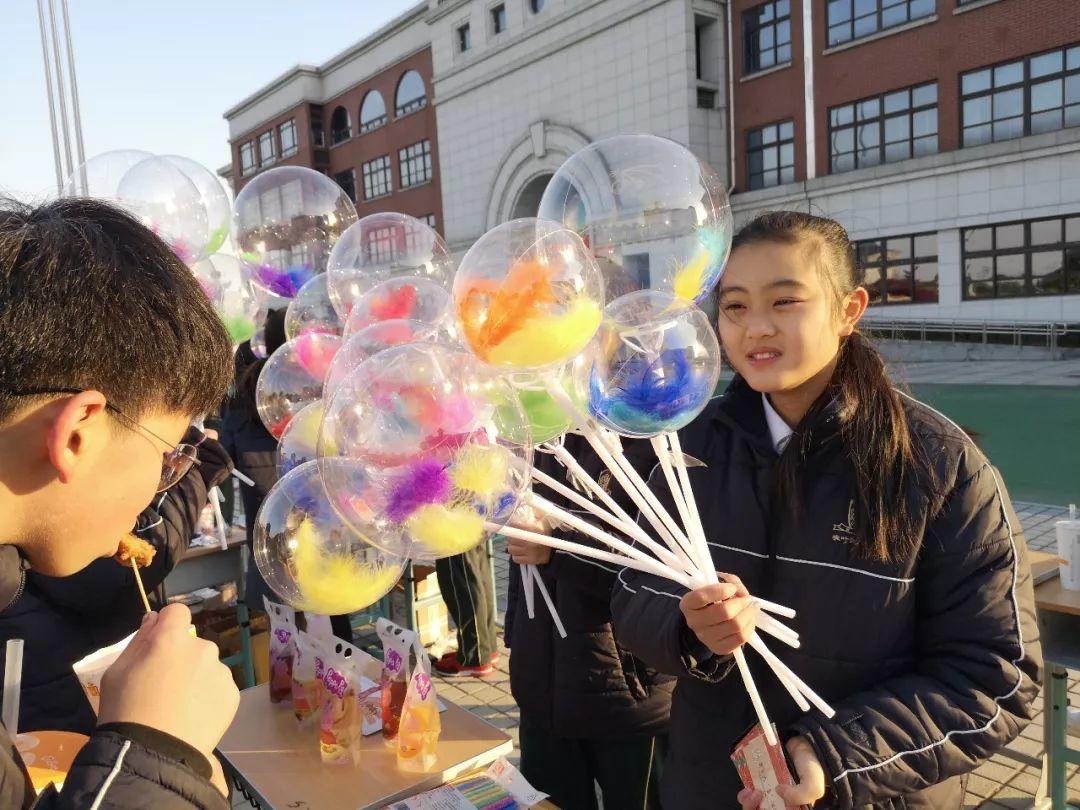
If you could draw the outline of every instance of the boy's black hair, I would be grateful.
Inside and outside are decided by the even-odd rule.
[[[162,240],[124,211],[101,200],[70,197],[34,207],[0,199],[0,424],[29,401],[14,393],[31,389],[79,388],[102,391],[110,403],[134,418],[157,410],[195,416],[215,410],[225,394],[232,374],[231,345],[227,332],[192,273]]]

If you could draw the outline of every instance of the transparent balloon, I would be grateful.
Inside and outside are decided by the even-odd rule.
[[[231,202],[225,188],[216,175],[206,167],[195,161],[179,155],[165,155],[164,159],[182,171],[198,190],[207,215],[207,242],[203,247],[203,252],[208,255],[215,253],[221,248],[229,234],[231,211]]]
[[[117,191],[117,199],[166,243],[181,260],[190,265],[208,256],[208,224],[206,208],[199,190],[182,170],[163,157],[150,157],[133,166],[121,179]]]
[[[211,264],[216,272],[222,289],[222,299],[215,307],[234,344],[238,344],[253,339],[257,326],[263,322],[265,314],[260,318],[259,305],[248,284],[240,263],[233,255],[225,253],[216,253],[203,261]]]
[[[312,332],[337,335],[342,335],[342,323],[331,303],[327,293],[327,278],[325,274],[321,274],[309,280],[289,303],[286,312],[284,328],[287,337],[291,339],[303,334]]]
[[[555,382],[582,414],[585,410],[577,391],[574,369],[584,361],[584,357],[578,357],[565,368],[554,372],[512,372],[506,378],[516,390],[521,407],[526,418],[531,441],[537,445],[555,440],[571,429],[574,420],[550,393],[550,383]]]
[[[430,324],[438,328],[448,328],[451,301],[449,292],[442,286],[428,279],[417,277],[403,277],[380,282],[372,287],[357,300],[349,314],[344,333],[348,337],[378,322],[393,319],[407,319]]]
[[[684,300],[702,303],[718,283],[731,248],[733,223],[728,195],[717,174],[685,147],[673,141],[652,135],[628,134],[602,139],[573,154],[551,178],[540,201],[538,217],[561,222],[581,235],[604,273],[609,300],[638,289],[658,289]]]
[[[344,343],[332,362],[324,384],[323,400],[328,400],[343,380],[363,362],[375,354],[390,347],[417,342],[433,342],[442,334],[437,326],[407,319],[392,319],[373,324],[344,339]]]
[[[192,265],[191,270],[203,291],[217,310],[222,305],[224,298],[224,283],[220,273],[211,259],[207,258]]]
[[[278,442],[278,450],[277,469],[279,477],[284,475],[294,468],[305,462],[317,460],[317,445],[324,412],[324,405],[322,400],[303,407],[287,425]]]
[[[331,335],[311,333],[302,335],[282,345],[267,360],[260,374],[256,387],[256,405],[262,423],[274,437],[279,439],[290,422],[302,408],[321,399],[325,377],[335,354],[341,345],[341,338]]]
[[[60,197],[90,197],[113,200],[117,199],[120,182],[130,169],[145,160],[154,157],[151,153],[140,150],[114,150],[91,157],[68,177],[61,191]]]
[[[338,239],[356,220],[355,207],[344,191],[326,175],[304,167],[283,166],[260,173],[244,186],[236,197],[232,222],[232,235],[239,257],[251,270],[251,283],[271,294],[292,299],[307,281],[326,270],[331,250]]]
[[[599,326],[604,295],[601,274],[579,236],[557,223],[534,219],[517,219],[503,224],[482,235],[462,259],[453,284],[453,304],[459,332],[463,341],[477,357],[486,363],[507,370],[535,370],[562,366],[583,350]]]
[[[627,437],[650,437],[684,428],[702,411],[715,391],[721,367],[719,343],[707,316],[698,308],[669,294],[653,291],[638,291],[615,300],[606,307],[604,321],[576,374],[576,385],[581,399],[587,402],[590,415],[603,425]]]
[[[507,521],[529,486],[533,453],[527,423],[516,393],[506,380],[481,367],[467,352],[447,346],[415,343],[383,350],[360,365],[339,387],[327,406],[318,447],[325,486],[341,517],[358,531],[389,537],[400,531],[410,543],[409,557],[426,561],[457,554],[472,548]],[[365,512],[341,506],[351,484],[337,473],[331,463],[340,457],[363,464],[371,488],[364,499]]]
[[[254,519],[253,552],[258,570],[272,590],[288,604],[298,609],[324,615],[343,615],[368,607],[386,595],[400,578],[406,561],[403,556],[390,553],[372,544],[372,538],[359,535],[342,522],[328,501],[317,462],[309,462],[298,466],[280,479],[267,495]],[[347,498],[360,500],[367,485],[364,470],[344,459],[332,465],[341,479],[352,481],[353,487]],[[380,539],[383,546],[392,545],[387,539]]]
[[[388,279],[406,276],[427,278],[443,286],[449,286],[453,275],[453,263],[443,238],[427,223],[405,214],[386,212],[369,215],[361,219],[346,231],[334,247],[328,266],[329,293],[336,309],[343,319],[347,318],[356,300],[373,285]]]

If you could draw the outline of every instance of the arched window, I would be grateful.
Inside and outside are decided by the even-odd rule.
[[[396,93],[396,115],[401,116],[423,108],[426,104],[426,89],[422,78],[416,70],[409,70],[404,74],[399,82]]]
[[[359,132],[363,134],[379,127],[386,123],[387,117],[385,103],[380,93],[376,89],[368,92],[365,96],[360,109],[360,127]]]
[[[351,125],[348,112],[344,107],[339,106],[334,109],[331,119],[331,145],[340,143],[347,140],[351,137]]]

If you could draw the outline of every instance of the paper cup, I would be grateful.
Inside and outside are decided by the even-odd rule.
[[[1063,561],[1060,567],[1059,572],[1062,587],[1071,590],[1080,590],[1080,520],[1062,520],[1055,523],[1058,555]]]
[[[100,649],[78,661],[72,667],[96,715],[99,709],[101,680],[106,670],[112,665],[134,637],[134,633],[114,644]]]
[[[74,759],[88,739],[86,735],[61,731],[35,731],[17,734],[15,743],[36,791],[41,792],[51,783],[60,791]]]

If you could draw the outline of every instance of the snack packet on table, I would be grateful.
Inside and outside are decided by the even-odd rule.
[[[331,765],[351,764],[355,765],[359,762],[361,739],[361,723],[359,698],[359,673],[352,658],[359,652],[353,646],[343,641],[338,640],[331,644],[319,645],[324,648],[316,654],[316,670],[323,685],[320,718],[320,752],[323,763]]]
[[[401,713],[397,739],[397,762],[399,769],[414,772],[425,772],[431,769],[437,759],[436,748],[441,730],[438,703],[433,682],[431,681],[427,657],[422,647],[416,650],[416,664],[409,679],[407,692]]]
[[[302,727],[311,725],[318,714],[322,704],[323,683],[317,670],[317,661],[323,660],[325,656],[323,639],[315,637],[300,629],[295,638],[292,672],[292,703],[294,715]]]
[[[264,606],[270,622],[269,657],[269,689],[271,703],[279,703],[292,700],[292,672],[296,631],[295,612],[292,608],[271,601],[263,596]]]
[[[399,626],[381,617],[376,624],[376,629],[383,646],[383,667],[381,677],[382,729],[384,740],[388,746],[394,746],[398,733],[398,727],[408,687],[408,668],[410,651],[415,642],[415,633]]]

